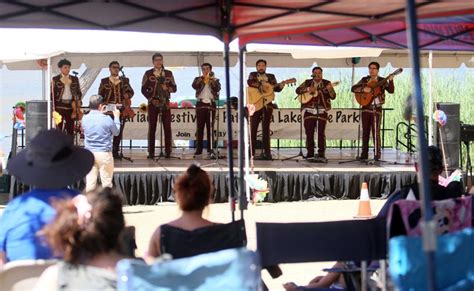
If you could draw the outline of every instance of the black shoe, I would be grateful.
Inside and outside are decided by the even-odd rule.
[[[153,160],[155,157],[154,155],[149,155],[148,154],[147,159]]]
[[[171,158],[171,153],[165,153],[165,156],[163,156],[167,159]]]
[[[364,162],[368,160],[368,156],[361,156],[357,158],[357,160],[362,161]]]
[[[324,154],[317,154],[319,155],[315,156],[315,162],[323,163],[327,163],[328,161]]]
[[[266,155],[261,156],[257,159],[260,160],[264,160],[269,161],[273,160],[273,158],[271,154],[270,155],[268,154]]]
[[[194,154],[194,156],[202,155],[202,150],[200,151],[196,151]]]
[[[114,160],[121,160],[122,158],[122,156],[118,153],[113,153],[113,156]]]

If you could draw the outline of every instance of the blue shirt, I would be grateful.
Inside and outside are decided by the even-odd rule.
[[[70,189],[59,189],[55,190],[51,189],[45,190],[39,189],[35,189],[16,198],[9,202],[6,207],[0,220],[0,251],[5,252],[7,261],[34,259],[48,259],[53,257],[52,252],[41,237],[37,236],[37,232],[54,219],[56,211],[50,204],[53,199],[70,198],[80,193]]]
[[[120,121],[118,117],[113,119],[108,115],[106,115],[101,112],[97,110],[91,110],[88,114],[83,117],[82,122],[82,126],[84,131],[85,141],[85,148],[93,152],[112,152],[112,144],[113,136],[118,136],[120,132]]]

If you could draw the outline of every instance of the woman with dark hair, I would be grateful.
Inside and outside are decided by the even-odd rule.
[[[116,290],[116,278],[115,269],[116,263],[124,257],[120,254],[119,245],[119,238],[125,226],[124,216],[122,210],[122,202],[120,196],[110,188],[105,188],[98,192],[92,192],[86,195],[79,195],[69,200],[55,201],[54,206],[57,210],[57,215],[53,222],[43,228],[39,234],[43,236],[56,255],[63,257],[64,261],[50,267],[43,272],[36,286],[36,290]]]
[[[186,231],[192,231],[216,224],[204,218],[203,217],[203,210],[211,202],[211,195],[213,188],[211,181],[207,173],[198,166],[193,164],[189,167],[185,173],[178,178],[175,184],[174,189],[178,206],[183,213],[179,218],[157,228],[150,239],[148,251],[145,257],[150,261],[161,255],[161,249],[160,240],[163,227],[170,227],[180,229]]]

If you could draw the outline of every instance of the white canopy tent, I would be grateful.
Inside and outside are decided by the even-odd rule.
[[[151,55],[158,51],[164,55],[166,65],[172,67],[199,66],[203,63],[208,62],[218,67],[223,65],[222,42],[215,37],[199,35],[182,35],[111,31],[83,30],[18,29],[0,29],[0,39],[4,40],[0,51],[0,68],[3,64],[10,70],[44,70],[45,83],[49,82],[52,72],[57,70],[55,65],[61,58],[67,58],[72,62],[74,70],[84,65],[88,68],[106,68],[111,61],[115,60],[125,67],[146,67],[151,66]],[[310,67],[315,63],[323,67],[365,67],[372,61],[378,61],[383,67],[389,63],[395,67],[410,67],[408,50],[399,50],[372,48],[308,46],[297,45],[247,44],[246,67],[253,67],[256,61],[261,58],[266,59],[272,67]],[[468,67],[474,67],[474,54],[470,52],[463,52],[438,51],[434,52],[422,52],[420,59],[421,66],[427,68],[455,68],[464,64]],[[230,44],[230,65],[235,66],[238,60],[238,39]],[[49,60],[51,70],[47,71],[45,67],[41,67],[38,61],[44,59]],[[352,61],[352,57],[361,57],[360,62],[354,65]],[[46,91],[46,85],[43,90],[45,99]]]
[[[2,42],[0,49],[0,66],[4,65],[10,70],[41,70],[37,60],[50,58],[53,65],[62,58],[67,57],[72,63],[74,68],[78,68],[83,64],[89,68],[104,68],[113,60],[117,60],[126,67],[146,67],[151,65],[151,55],[158,51],[164,55],[166,66],[198,66],[204,62],[208,62],[216,66],[222,66],[222,51],[223,43],[213,36],[159,34],[132,32],[72,30],[24,29],[0,29],[0,38]],[[364,68],[370,61],[377,60],[383,67],[390,63],[396,67],[409,67],[408,51],[373,48],[338,47],[328,47],[285,45],[249,44],[247,48],[246,65],[251,68],[257,59],[264,58],[274,67],[309,67],[314,63],[324,67],[351,67],[351,57],[361,57],[361,62],[355,66]],[[469,67],[474,67],[474,56],[472,52],[452,52],[436,51],[433,56],[433,68],[454,68],[464,64]],[[237,40],[231,43],[230,65],[234,67],[238,59]],[[428,52],[424,52],[421,57],[422,67],[429,67]]]

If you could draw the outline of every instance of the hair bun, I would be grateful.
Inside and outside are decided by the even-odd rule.
[[[201,170],[201,168],[199,164],[195,163],[193,163],[187,170],[187,174],[191,177],[193,177],[197,175]]]

